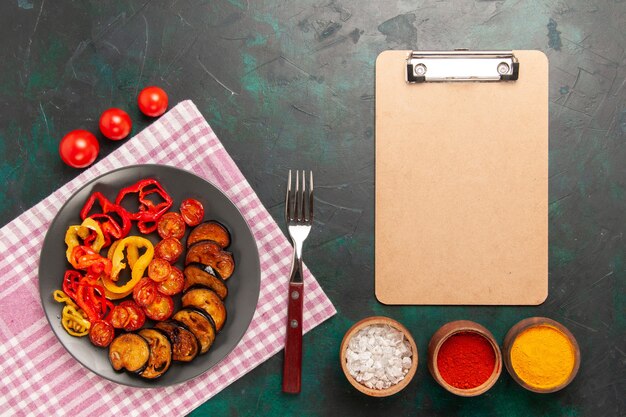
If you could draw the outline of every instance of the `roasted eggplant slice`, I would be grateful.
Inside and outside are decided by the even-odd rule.
[[[213,291],[207,288],[190,288],[182,297],[182,303],[183,307],[195,307],[207,313],[213,320],[215,324],[216,330],[218,332],[222,329],[226,320],[226,309],[220,297]]]
[[[147,366],[150,356],[150,349],[148,341],[138,334],[132,333],[125,333],[116,337],[109,346],[109,359],[111,364],[116,371],[120,371],[124,369],[130,372],[139,373]]]
[[[137,333],[149,342],[150,351],[149,360],[146,367],[138,374],[142,377],[148,379],[156,379],[163,375],[169,368],[171,364],[173,354],[172,350],[172,346],[166,334],[162,330],[151,328],[144,328]]]
[[[216,242],[222,249],[228,247],[231,241],[231,237],[227,227],[216,221],[208,221],[200,224],[191,231],[187,239],[187,248],[200,241],[209,240]]]
[[[172,343],[173,358],[175,361],[188,362],[192,361],[198,354],[200,349],[199,343],[195,335],[190,331],[178,323],[171,321],[167,321],[165,322],[160,322],[155,325],[155,328],[164,331]]]
[[[195,262],[209,266],[216,270],[223,279],[226,280],[231,276],[234,271],[235,264],[231,253],[222,250],[218,244],[212,241],[201,241],[194,244],[188,249],[186,257],[185,266]]]
[[[209,350],[215,340],[216,332],[215,325],[211,317],[206,315],[203,311],[193,308],[184,308],[173,315],[173,320],[181,323],[189,329],[197,338],[200,344],[200,353],[203,354]]]
[[[225,283],[212,268],[198,263],[193,263],[187,266],[186,266],[183,272],[185,277],[185,282],[184,291],[188,290],[191,287],[197,285],[203,286],[213,290],[223,300],[228,296],[228,289]]]

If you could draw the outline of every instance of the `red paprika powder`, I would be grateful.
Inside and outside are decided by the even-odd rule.
[[[489,341],[479,334],[471,332],[463,332],[454,334],[444,341],[437,354],[437,364],[438,370],[443,379],[450,385],[456,388],[463,389],[469,389],[477,387],[487,381],[494,371],[495,363],[495,353]]]

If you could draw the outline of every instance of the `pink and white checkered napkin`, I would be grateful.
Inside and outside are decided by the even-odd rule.
[[[72,416],[182,415],[191,411],[283,348],[286,317],[288,273],[290,268],[289,243],[198,110],[190,100],[179,104],[135,137],[0,230],[0,380],[0,414],[14,416],[38,414]],[[209,372],[185,383],[165,388],[141,389],[119,385],[99,377],[79,364],[58,341],[45,318],[39,297],[37,271],[40,251],[48,226],[64,202],[79,188],[92,179],[115,168],[144,163],[168,164],[190,171],[214,184],[224,192],[239,209],[249,224],[257,242],[261,267],[261,292],[252,323],[235,350]],[[307,286],[303,330],[307,332],[334,314],[335,309],[313,276],[308,271],[305,280]]]

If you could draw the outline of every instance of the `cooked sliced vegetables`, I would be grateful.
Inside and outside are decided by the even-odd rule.
[[[112,366],[117,372],[125,369],[130,372],[137,373],[141,372],[147,365],[150,358],[150,350],[148,341],[139,335],[134,333],[124,333],[114,339],[109,346],[109,359]]]
[[[172,344],[173,358],[175,361],[188,362],[192,361],[199,353],[200,349],[199,343],[195,335],[190,331],[182,326],[182,325],[172,321],[165,322],[160,322],[155,325],[156,328],[165,332]]]
[[[223,249],[229,246],[231,239],[228,229],[220,223],[212,220],[200,224],[191,231],[187,239],[187,246],[189,247],[198,242],[206,240],[210,240],[215,242]]]
[[[202,204],[199,200],[191,198],[187,198],[189,199],[183,200],[180,206],[180,212],[183,219],[187,225],[192,227],[197,225],[201,223],[204,217],[204,208]]]
[[[137,304],[138,306],[143,307],[147,306],[154,302],[157,296],[157,292],[156,283],[151,279],[147,277],[143,277],[133,289],[133,299]]]
[[[184,293],[182,300],[183,307],[195,307],[207,313],[214,321],[216,329],[218,332],[222,329],[226,319],[226,309],[222,301],[215,292],[207,288],[193,288]]]
[[[65,330],[72,336],[81,337],[88,335],[91,324],[83,310],[78,307],[67,294],[60,290],[55,290],[53,293],[53,298],[60,303],[65,303],[62,313],[61,323]]]
[[[122,329],[128,324],[130,320],[130,316],[131,312],[125,307],[120,305],[116,305],[113,309],[108,318],[109,321],[115,329]]]
[[[231,276],[234,271],[235,264],[231,253],[222,250],[222,248],[216,243],[212,241],[200,241],[188,248],[185,264],[188,265],[194,262],[209,266],[216,270],[223,279],[226,280]]]
[[[125,326],[124,325],[124,330],[129,331],[135,331],[140,329],[144,324],[146,320],[146,315],[140,306],[132,300],[126,300],[119,304],[128,311],[129,315],[129,319]]]
[[[88,335],[90,330],[91,324],[87,318],[85,313],[81,310],[69,305],[65,305],[62,311],[62,317],[61,321],[64,328],[71,336],[82,337]]]
[[[73,307],[78,308],[78,307],[66,293],[61,290],[56,290],[53,292],[53,296],[54,300],[60,303],[64,303],[68,305]]]
[[[175,263],[179,259],[183,252],[183,246],[181,242],[175,238],[171,237],[161,240],[155,247],[155,257],[163,259],[170,263]]]
[[[161,217],[157,223],[157,231],[160,237],[164,239],[172,237],[180,240],[185,234],[186,225],[181,215],[177,212],[168,212]]]
[[[91,324],[89,331],[89,336],[90,340],[95,346],[102,347],[107,347],[113,341],[115,333],[115,329],[110,322],[103,320],[97,320]]]
[[[194,308],[184,308],[176,313],[173,317],[174,320],[183,324],[196,336],[200,344],[200,353],[203,354],[207,352],[211,347],[215,339],[216,333],[215,325],[212,319],[203,312]]]
[[[166,320],[170,318],[174,311],[174,303],[172,297],[170,296],[159,293],[157,293],[154,301],[150,304],[144,307],[145,314],[149,318],[156,321],[162,321]]]
[[[86,218],[81,225],[73,225],[68,227],[65,237],[65,242],[67,246],[66,255],[68,262],[72,263],[72,252],[75,247],[81,245],[79,238],[86,245],[92,234],[93,236],[93,240],[89,245],[94,251],[99,252],[104,245],[105,241],[102,230],[98,222],[90,218]]]
[[[150,350],[149,360],[146,366],[139,375],[144,378],[151,379],[156,379],[163,375],[169,368],[171,364],[173,355],[171,342],[165,333],[160,330],[152,328],[144,328],[138,332],[140,336],[146,339],[148,342]]]
[[[165,280],[170,276],[172,266],[168,261],[162,258],[154,258],[150,263],[148,267],[148,276],[155,282],[160,282]]]
[[[176,267],[172,266],[170,274],[167,279],[163,281],[156,284],[157,289],[161,294],[173,296],[182,292],[185,284],[185,279],[182,271]]]
[[[127,371],[149,380],[160,378],[168,371],[173,361],[190,362],[197,356],[209,352],[226,321],[227,313],[223,300],[229,295],[226,280],[233,275],[235,267],[233,254],[224,250],[232,243],[228,227],[214,220],[203,222],[205,210],[200,200],[189,198],[181,203],[179,211],[169,211],[174,201],[156,179],[148,178],[122,189],[113,204],[102,192],[94,192],[85,203],[79,213],[82,223],[69,226],[65,233],[66,258],[70,265],[63,276],[62,289],[53,293],[54,299],[63,304],[61,323],[71,336],[88,336],[94,346],[108,347],[109,362],[116,371]],[[120,203],[130,194],[137,195],[132,200],[139,203],[130,211]],[[154,232],[162,238],[153,246],[154,237],[146,236]],[[175,311],[179,295],[183,291],[180,311]],[[129,236],[132,227],[138,228],[140,236]],[[148,318],[155,325],[151,328],[143,328]]]
[[[102,280],[105,288],[108,292],[115,294],[130,294],[135,286],[141,279],[145,270],[152,260],[154,253],[154,248],[152,244],[148,239],[138,236],[128,236],[120,241],[113,253],[111,260],[113,267],[110,275],[104,275]],[[126,283],[119,287],[116,283],[119,278],[120,271],[126,268],[126,264],[122,262],[124,259],[124,249],[132,244],[138,248],[145,248],[145,251],[134,263],[131,274],[131,279]]]
[[[183,272],[185,277],[185,286],[183,290],[186,291],[191,287],[197,285],[206,287],[216,292],[217,295],[223,300],[228,296],[228,289],[224,281],[218,277],[215,271],[211,268],[198,263],[193,263],[187,266],[186,266]]]

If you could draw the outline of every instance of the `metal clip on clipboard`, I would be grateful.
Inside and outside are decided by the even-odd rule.
[[[513,81],[518,79],[519,71],[519,63],[512,51],[479,51],[456,50],[452,51],[412,51],[407,58],[406,82],[411,83],[436,82],[463,81]]]

